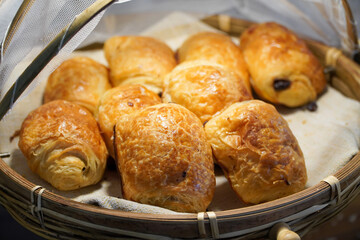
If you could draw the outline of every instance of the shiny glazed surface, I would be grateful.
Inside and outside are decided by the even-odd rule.
[[[100,134],[97,123],[90,112],[76,104],[62,100],[55,100],[41,106],[29,114],[24,121],[21,128],[18,146],[27,159],[30,169],[59,190],[72,190],[97,183],[102,177],[105,169],[107,156],[107,150],[104,142]]]
[[[316,58],[310,51],[303,40],[302,40],[291,31],[276,23],[270,22],[255,25],[246,30],[240,37],[240,47],[242,51],[250,73],[252,86],[257,94],[262,98],[276,104],[282,104],[289,107],[298,107],[316,99],[319,94],[324,90],[326,83],[322,66]],[[283,89],[275,89],[274,82],[278,80],[289,82],[289,86]]]
[[[133,112],[146,107],[149,106],[161,103],[161,100],[159,96],[153,92],[147,89],[143,86],[137,84],[133,85],[121,85],[117,87],[111,89],[104,93],[99,102],[99,104],[95,113],[95,117],[98,122],[108,149],[111,156],[114,157],[113,136],[114,127],[118,119],[122,116]]]
[[[205,126],[205,130],[208,140],[212,147],[215,158],[237,194],[245,202],[255,204],[272,200],[303,190],[307,180],[307,174],[303,154],[297,141],[284,118],[280,115],[272,105],[263,102],[259,100],[251,100],[239,103],[235,103],[218,116],[210,120]]]
[[[54,100],[58,100],[60,99],[74,102],[85,107],[93,113],[102,94],[112,87],[109,82],[109,73],[107,68],[103,65],[87,57],[76,57],[65,61],[49,76],[44,95],[44,103]]]
[[[195,115],[180,105],[174,104],[158,104],[124,116],[117,122],[115,130],[115,148],[118,168],[121,175],[123,195],[126,199],[162,207],[181,212],[205,212],[213,197],[215,188],[215,179],[211,148],[207,142],[202,124]]]

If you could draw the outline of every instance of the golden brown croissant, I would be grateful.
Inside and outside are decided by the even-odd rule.
[[[95,117],[97,120],[104,137],[105,142],[108,148],[110,155],[114,158],[113,137],[113,130],[118,118],[124,115],[140,109],[145,107],[161,103],[161,100],[159,96],[153,92],[148,90],[143,86],[136,84],[134,85],[122,85],[111,89],[104,93],[104,94],[100,100],[98,107],[95,113]]]
[[[198,212],[205,211],[213,197],[215,186],[215,179],[211,148],[207,142],[203,127],[199,119],[193,113],[178,104],[157,104],[121,117],[115,126],[115,149],[118,168],[121,175],[123,194],[124,198],[138,202],[159,206],[180,212]]]
[[[193,112],[199,117],[202,122],[208,121],[212,117],[218,114],[224,109],[236,102],[251,99],[253,98],[243,81],[237,76],[224,69],[223,66],[211,63],[203,60],[197,61],[187,61],[180,64],[170,73],[167,76],[164,83],[164,91],[162,96],[163,102],[173,102],[181,105]]]
[[[44,95],[44,103],[51,101],[60,99],[74,102],[86,108],[93,113],[100,97],[105,91],[111,88],[109,81],[109,73],[107,68],[103,65],[87,57],[76,57],[65,61],[49,76]]]
[[[29,114],[23,122],[20,133],[19,147],[27,159],[30,169],[59,190],[73,190],[99,182],[103,175],[105,169],[107,157],[107,150],[102,138],[96,121],[90,112],[74,103],[69,102],[62,100],[55,100],[41,106]]]
[[[243,55],[239,47],[234,43],[230,37],[224,34],[211,32],[201,32],[193,35],[184,42],[177,52],[178,56],[179,62],[198,60],[204,60],[224,66],[227,70],[238,75],[245,83],[248,88],[248,90],[251,94],[251,89],[249,79],[249,75],[246,64],[244,60]]]
[[[276,199],[302,190],[305,186],[307,179],[306,169],[303,154],[296,139],[289,128],[287,123],[272,105],[263,102],[259,100],[251,100],[232,105],[219,115],[211,119],[205,126],[205,130],[207,138],[211,145],[217,161],[234,190],[244,202],[255,204]]]
[[[175,57],[173,51],[164,43],[151,37],[135,36],[118,36],[110,38],[106,41],[104,46],[105,56],[109,63],[110,71],[110,78],[113,85],[117,86],[121,84],[141,84],[147,87],[148,89],[158,93],[162,90],[164,77],[168,73],[175,67],[176,63]]]
[[[295,107],[300,106],[312,101],[316,100],[317,96],[324,90],[326,83],[322,66],[316,58],[310,51],[303,40],[298,37],[292,32],[284,27],[276,23],[271,22],[255,25],[246,30],[240,37],[240,48],[242,49],[251,77],[251,83],[256,93],[262,98],[276,104],[282,104],[289,107]]]

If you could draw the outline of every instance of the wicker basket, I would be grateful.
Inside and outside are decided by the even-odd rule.
[[[305,235],[309,230],[333,217],[350,203],[360,192],[360,153],[358,153],[341,169],[330,178],[300,192],[284,198],[266,203],[232,210],[182,215],[170,215],[131,213],[107,209],[80,203],[55,194],[26,180],[7,165],[4,161],[0,159],[0,202],[19,223],[31,231],[47,239],[99,239],[140,238],[152,239],[183,238],[191,239],[204,238],[227,238],[246,239],[276,237],[282,226],[289,227],[301,236]],[[360,101],[360,66],[344,55],[338,50],[314,41],[307,40],[308,45],[322,62],[333,69],[331,84],[345,95]],[[202,20],[206,23],[230,34],[238,35],[252,23],[226,16],[212,16]],[[285,223],[288,225],[282,225],[278,223]]]

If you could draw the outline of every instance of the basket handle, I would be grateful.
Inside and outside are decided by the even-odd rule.
[[[349,38],[353,44],[354,45],[352,51],[352,56],[351,56],[354,61],[360,64],[360,50],[359,43],[357,35],[357,30],[355,25],[355,21],[350,7],[347,0],[342,0],[342,4],[344,8],[346,20],[347,29],[347,33]]]
[[[301,239],[299,235],[290,229],[289,225],[283,222],[279,222],[272,227],[270,231],[269,236],[271,240],[299,240]]]

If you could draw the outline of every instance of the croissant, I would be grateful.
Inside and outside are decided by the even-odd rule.
[[[286,196],[302,190],[305,186],[307,179],[306,169],[303,154],[299,145],[295,137],[292,133],[287,123],[272,105],[259,100],[251,100],[232,105],[219,115],[211,119],[205,126],[205,130],[207,138],[212,147],[214,156],[234,190],[244,202],[255,204],[272,200]]]
[[[123,195],[125,199],[166,208],[180,212],[198,212],[205,211],[213,198],[215,186],[215,179],[211,148],[207,142],[203,127],[199,119],[193,113],[178,104],[159,104],[122,116],[118,121],[115,127],[115,150],[118,169],[121,175]]]
[[[176,67],[167,76],[164,83],[164,91],[162,95],[163,102],[173,102],[181,105],[193,112],[199,117],[202,122],[206,122],[212,117],[218,114],[227,107],[236,102],[252,99],[252,96],[244,82],[237,76],[226,70],[223,66],[202,60],[196,61],[187,61],[180,64]]]
[[[25,119],[21,127],[18,146],[26,158],[30,169],[59,190],[72,190],[94,184],[100,181],[103,175],[105,169],[107,156],[107,150],[99,131],[96,121],[89,111],[73,103],[63,100],[55,100],[41,106],[30,113]]]
[[[69,59],[65,61],[49,76],[44,94],[44,103],[60,99],[70,101],[78,104],[86,108],[93,113],[102,94],[107,90],[111,88],[109,81],[109,73],[107,68],[103,65],[87,57],[74,57],[76,58]]]
[[[248,88],[248,92],[251,93],[251,89],[249,79],[249,75],[246,64],[241,51],[239,47],[234,43],[230,37],[224,34],[212,32],[200,32],[189,37],[180,47],[177,52],[178,59],[180,63],[186,61],[201,60],[205,60],[209,62],[214,63],[221,65],[231,72],[238,75]]]
[[[252,26],[243,33],[240,37],[240,47],[243,52],[251,77],[251,83],[256,93],[263,99],[275,104],[281,104],[290,107],[296,107],[304,105],[315,100],[320,93],[324,90],[326,83],[322,66],[316,58],[310,51],[303,40],[302,40],[291,31],[276,23],[270,22]]]
[[[113,138],[113,130],[118,118],[123,115],[128,114],[134,111],[153,105],[161,103],[161,100],[159,96],[153,92],[147,89],[143,86],[136,84],[134,85],[121,85],[117,87],[111,89],[104,93],[99,102],[99,104],[95,113],[95,117],[97,120],[104,137],[105,142],[111,156],[114,157]]]
[[[141,84],[145,86],[149,89],[157,93],[161,92],[163,85],[163,80],[166,74],[170,72],[176,65],[176,60],[173,51],[164,43],[156,39],[150,37],[136,36],[117,36],[109,39],[105,42],[104,47],[105,56],[109,64],[110,70],[110,78],[113,85],[117,86],[120,84]]]

